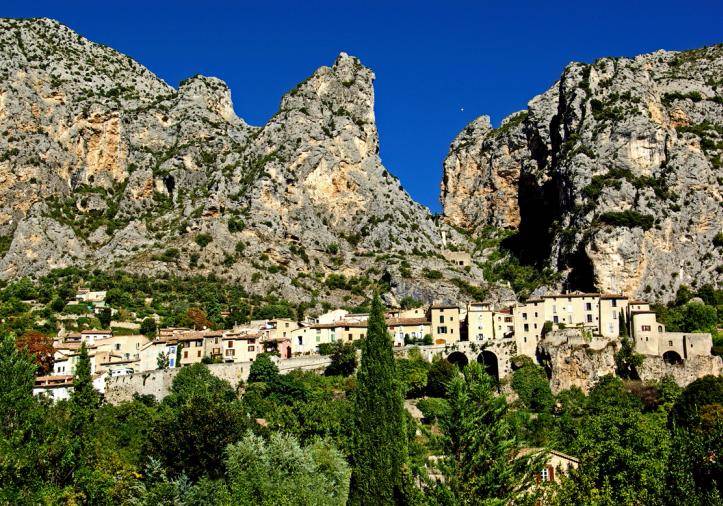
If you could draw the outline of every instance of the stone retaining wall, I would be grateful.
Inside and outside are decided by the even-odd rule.
[[[174,369],[148,371],[107,379],[105,387],[105,400],[112,404],[116,404],[133,399],[134,394],[143,395],[151,395],[160,400],[169,393],[173,379],[180,369]],[[294,370],[302,370],[323,371],[330,362],[330,358],[326,356],[304,356],[278,361],[279,371],[284,374]],[[214,376],[227,381],[235,386],[242,380],[246,381],[250,370],[251,362],[216,364],[207,365]]]

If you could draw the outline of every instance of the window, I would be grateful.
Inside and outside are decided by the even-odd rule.
[[[527,313],[522,313],[523,320],[527,320]]]
[[[591,311],[592,309],[592,304],[588,302],[587,304],[586,302],[586,309],[587,311]]]
[[[214,339],[214,344],[218,344],[219,343],[219,339],[220,338],[216,337]]]
[[[590,323],[593,321],[592,316],[593,315],[589,314],[587,316],[587,322]]]
[[[541,481],[546,482],[550,481],[549,471],[548,468],[544,468],[541,473]]]
[[[454,317],[450,316],[450,322],[454,320]]]
[[[445,318],[444,315],[440,315],[439,322],[439,323],[443,323],[445,322]]]
[[[612,307],[617,307],[617,301],[616,299],[612,299]]]
[[[613,312],[612,314],[612,318],[615,319],[619,318],[618,317],[618,316],[617,312]]]
[[[226,352],[226,356],[234,356],[235,354],[235,350],[233,349],[227,349]]]
[[[255,350],[255,346],[248,346],[248,351],[250,352],[254,352]]]
[[[231,348],[233,347],[234,341],[229,341],[228,343],[228,347]]]
[[[352,340],[352,335],[350,332],[348,335],[348,340],[352,341],[350,340]]]
[[[116,343],[115,346],[115,350],[117,351],[121,349],[121,345],[120,343]]]
[[[673,342],[671,339],[669,342],[669,346],[671,347],[673,346]]]
[[[538,316],[538,312],[535,312],[534,315],[536,319]]]
[[[557,313],[557,306],[555,305],[553,305],[553,314]]]
[[[554,315],[553,318],[553,323],[559,323],[559,319],[557,315]]]
[[[524,331],[527,332],[529,331],[529,324],[525,323],[524,326]]]
[[[297,343],[299,346],[303,346],[303,338],[302,336],[298,336],[297,339]]]
[[[649,331],[651,330],[651,326],[649,325],[642,325],[641,331]]]
[[[188,358],[188,351],[184,351],[184,358]]]
[[[201,350],[198,350],[197,353],[197,357],[201,357]]]
[[[445,326],[439,326],[437,329],[437,333],[442,334],[446,334],[447,332],[447,327]]]
[[[658,326],[658,332],[663,332],[663,330],[662,326]]]

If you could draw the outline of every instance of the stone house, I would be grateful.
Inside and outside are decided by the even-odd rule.
[[[451,344],[460,341],[461,337],[461,332],[460,317],[461,313],[460,309],[457,305],[445,304],[435,304],[430,307],[428,312],[431,330],[431,334],[434,344]]]

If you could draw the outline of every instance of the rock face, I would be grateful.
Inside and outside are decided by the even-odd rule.
[[[552,331],[538,344],[538,355],[549,374],[551,388],[554,393],[577,386],[586,393],[604,376],[616,374],[615,354],[620,348],[620,341],[596,337],[589,341],[575,328]],[[684,387],[701,377],[708,375],[719,376],[723,371],[723,360],[718,355],[692,357],[677,365],[666,364],[661,356],[645,355],[642,365],[636,369],[642,381],[656,381],[667,375],[671,376],[680,386]]]
[[[722,261],[720,238],[723,222],[720,187],[723,183],[723,45],[684,52],[661,51],[632,58],[602,58],[593,64],[571,63],[553,88],[529,101],[527,110],[508,117],[498,129],[492,129],[486,116],[475,120],[455,138],[445,162],[441,198],[446,222],[479,233],[489,226],[517,231],[513,246],[525,261],[563,271],[569,288],[620,292],[668,301],[681,284],[697,286],[719,280]]]
[[[458,288],[476,285],[483,276],[477,265],[465,270],[444,259],[442,235],[457,249],[472,249],[466,239],[446,224],[437,223],[427,209],[414,202],[381,163],[374,113],[373,73],[355,58],[342,53],[331,67],[322,67],[282,98],[279,112],[262,127],[252,127],[235,115],[228,87],[218,79],[195,75],[174,89],[128,57],[87,40],[53,20],[0,20],[0,240],[1,245],[11,242],[8,251],[0,250],[0,278],[42,274],[55,267],[84,266],[106,269],[120,268],[148,274],[176,273],[213,274],[245,284],[252,293],[276,293],[297,302],[320,297],[335,303],[358,301],[373,282],[390,288],[389,301],[410,295],[424,299],[450,300],[469,297]],[[345,276],[329,282],[330,273]]]

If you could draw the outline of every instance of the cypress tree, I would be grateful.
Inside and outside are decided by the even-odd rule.
[[[93,386],[91,372],[91,366],[86,344],[82,343],[80,348],[78,360],[74,372],[73,391],[70,399],[73,421],[72,419],[73,431],[77,436],[81,436],[84,431],[92,421],[95,415],[95,411],[100,403],[99,395]]]
[[[376,294],[372,302],[366,338],[362,344],[361,364],[357,373],[357,387],[355,395],[353,449],[352,462],[353,466],[351,504],[366,505],[403,503],[403,476],[406,457],[406,435],[403,403],[391,341],[384,319],[384,315],[380,299]]]

